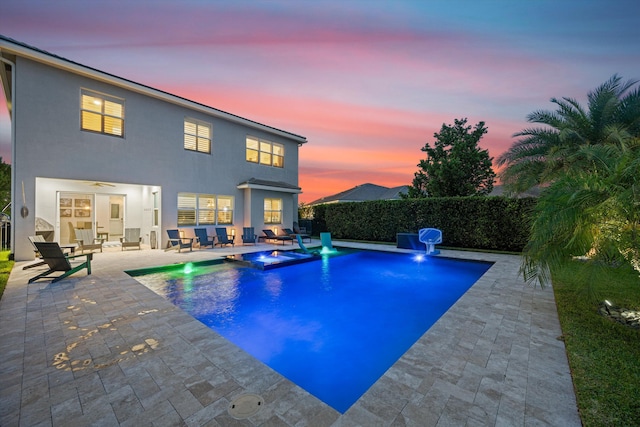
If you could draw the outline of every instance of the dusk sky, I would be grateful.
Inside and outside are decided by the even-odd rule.
[[[445,123],[452,124],[455,118],[467,117],[470,125],[484,120],[489,131],[480,143],[495,159],[511,145],[513,134],[527,127],[526,116],[537,109],[554,109],[549,98],[568,96],[586,104],[586,93],[617,73],[625,79],[640,79],[640,1],[636,0],[414,0],[318,0],[238,1],[188,0],[174,1],[0,0],[0,34],[80,63],[143,84],[306,137],[309,142],[300,148],[300,201],[307,202],[368,182],[391,187],[410,184],[424,153],[420,150]],[[10,162],[10,129],[5,102],[0,103],[0,156]]]

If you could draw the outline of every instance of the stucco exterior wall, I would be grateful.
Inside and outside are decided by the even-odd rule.
[[[35,197],[53,197],[36,195],[36,178],[47,178],[111,182],[161,187],[161,205],[162,229],[158,234],[163,239],[159,247],[165,247],[166,229],[177,228],[177,193],[184,192],[234,196],[234,227],[239,234],[244,226],[254,226],[257,232],[263,228],[262,197],[281,197],[285,205],[284,226],[289,227],[297,215],[297,195],[237,189],[237,185],[253,177],[298,186],[298,141],[257,128],[226,120],[121,87],[76,74],[18,56],[14,72],[16,101],[13,107],[15,124],[14,166],[15,170],[14,193],[17,197],[14,204],[14,255],[17,260],[33,258],[33,250],[25,236],[34,234],[35,211],[43,209],[42,201],[36,207]],[[124,99],[125,121],[123,138],[98,134],[80,130],[80,102],[82,89]],[[245,161],[245,138],[250,135],[284,145],[284,169],[251,163]],[[212,140],[211,155],[185,150],[183,144],[184,118],[192,118],[212,124]],[[127,210],[140,209],[138,213],[128,212],[134,218],[149,210],[149,193],[135,196],[141,201],[127,205]],[[26,202],[31,214],[25,218],[19,217],[23,182]],[[245,209],[245,192],[250,192],[251,209]]]

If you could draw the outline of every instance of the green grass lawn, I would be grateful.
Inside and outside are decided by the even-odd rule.
[[[0,298],[1,298],[7,283],[9,276],[14,264],[14,261],[8,261],[10,251],[0,251]]]
[[[599,314],[600,304],[606,299],[618,306],[631,309],[640,309],[640,279],[638,273],[630,269],[618,269],[598,267],[579,262],[554,272],[553,281],[559,316],[565,341],[579,408],[584,426],[640,426],[640,331],[617,323]]]

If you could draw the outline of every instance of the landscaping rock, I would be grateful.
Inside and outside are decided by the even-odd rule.
[[[636,329],[640,329],[640,311],[617,307],[618,306],[610,306],[603,302],[599,309],[600,314],[626,326]]]

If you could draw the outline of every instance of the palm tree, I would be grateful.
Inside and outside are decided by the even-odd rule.
[[[629,263],[640,271],[640,154],[640,90],[631,90],[637,81],[622,82],[620,77],[616,75],[588,94],[588,109],[583,108],[576,100],[568,98],[550,100],[559,107],[555,112],[537,111],[528,116],[528,121],[547,126],[526,129],[514,135],[521,138],[498,159],[498,165],[507,165],[501,174],[504,185],[513,192],[521,192],[539,184],[544,187],[535,210],[530,239],[524,251],[521,271],[528,282],[539,281],[543,286],[550,281],[550,271],[574,257],[588,255],[592,259]]]
[[[576,156],[592,159],[597,166],[595,171],[580,171],[560,176],[543,192],[536,206],[530,239],[524,250],[521,272],[527,282],[537,281],[543,286],[551,281],[550,272],[574,257],[588,255],[591,260],[628,264],[640,272],[640,184],[640,138],[629,139],[624,149],[613,146],[589,146],[577,150]]]
[[[579,155],[581,147],[596,145],[621,144],[626,138],[640,136],[640,90],[631,90],[638,80],[630,80],[623,84],[621,77],[613,75],[610,79],[588,94],[588,109],[583,108],[575,99],[565,97],[561,99],[552,98],[551,102],[557,105],[556,111],[537,110],[526,118],[531,123],[537,123],[545,126],[528,128],[513,135],[521,138],[496,160],[499,166],[506,166],[500,174],[501,181],[509,191],[519,193],[538,185],[545,186],[567,173],[591,170],[594,166],[589,159]]]

